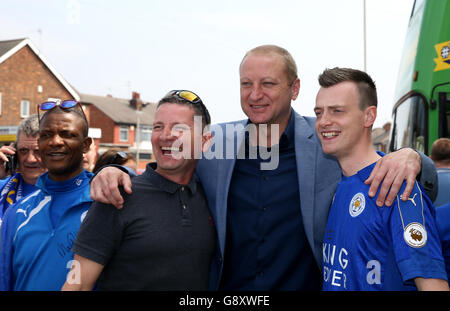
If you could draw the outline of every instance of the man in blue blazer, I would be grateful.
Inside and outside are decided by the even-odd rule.
[[[337,185],[341,177],[341,170],[335,158],[324,155],[314,129],[315,118],[302,117],[292,109],[291,102],[297,98],[300,88],[295,61],[285,49],[270,45],[257,47],[246,54],[240,66],[241,107],[249,119],[215,126],[211,129],[214,136],[211,149],[198,163],[196,171],[202,182],[215,223],[219,240],[216,258],[211,266],[210,285],[211,290],[321,290],[322,241],[329,208]],[[404,179],[409,183],[404,193],[405,201],[409,196],[415,179],[422,168],[421,183],[431,191],[436,181],[436,173],[431,160],[411,149],[406,148],[386,156],[379,162],[367,182],[371,183],[369,194],[375,197],[380,181],[384,180],[378,192],[377,203],[390,205]],[[131,192],[128,175],[114,168],[106,168],[99,173],[91,183],[91,196],[95,200],[120,206],[124,202],[116,188],[120,183],[127,192]]]

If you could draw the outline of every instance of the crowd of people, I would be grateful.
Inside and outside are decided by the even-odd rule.
[[[38,115],[31,116],[20,123],[16,144],[0,147],[0,193],[0,290],[240,290],[263,291],[341,290],[449,290],[450,264],[450,200],[435,208],[433,201],[445,194],[441,169],[450,153],[448,138],[440,139],[432,149],[431,158],[409,147],[387,154],[375,151],[370,136],[377,113],[377,92],[375,83],[367,73],[351,68],[326,69],[318,77],[319,86],[313,117],[300,116],[291,106],[301,90],[294,57],[282,47],[265,44],[248,51],[239,66],[241,108],[249,119],[213,125],[207,107],[196,93],[186,90],[171,90],[157,103],[151,139],[155,162],[148,164],[144,173],[137,175],[133,169],[137,163],[131,154],[112,148],[97,157],[88,133],[88,122],[80,104],[71,100],[41,103]]]

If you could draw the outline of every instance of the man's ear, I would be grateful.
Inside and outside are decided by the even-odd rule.
[[[364,126],[368,128],[373,126],[377,116],[377,107],[375,106],[370,106],[366,108],[365,113],[365,119]]]
[[[296,78],[293,83],[292,88],[291,100],[296,100],[297,96],[298,97],[300,89],[300,79],[298,78]]]
[[[211,146],[212,142],[212,133],[209,131],[207,131],[202,134],[202,152],[206,152]]]
[[[86,137],[83,142],[83,153],[87,153],[89,151],[90,147],[90,146],[92,143],[93,142],[91,137]]]

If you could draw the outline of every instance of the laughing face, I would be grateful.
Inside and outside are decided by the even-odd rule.
[[[83,120],[77,115],[73,113],[50,113],[41,120],[40,128],[39,147],[41,157],[48,170],[50,179],[57,181],[63,181],[71,178],[81,173],[83,166],[83,153],[88,151],[91,143],[91,139],[84,136],[83,132],[85,124]]]
[[[201,121],[198,125],[194,123],[194,110],[188,106],[174,103],[163,103],[157,110],[155,115],[151,140],[153,150],[157,164],[157,171],[160,175],[182,184],[185,178],[188,182],[195,169],[196,163],[205,147],[205,139],[202,130]]]
[[[354,153],[359,144],[364,137],[364,129],[367,128],[366,115],[366,111],[359,109],[359,94],[355,83],[346,81],[327,88],[321,87],[316,98],[316,104],[314,111],[317,117],[315,127],[322,145],[323,152],[337,157],[338,159]]]

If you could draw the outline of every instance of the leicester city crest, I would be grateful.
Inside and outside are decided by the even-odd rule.
[[[349,208],[349,212],[352,217],[356,217],[362,213],[365,207],[365,197],[363,193],[358,193],[354,195],[350,203]]]

